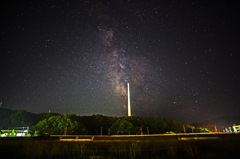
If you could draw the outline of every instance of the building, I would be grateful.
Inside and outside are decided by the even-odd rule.
[[[16,132],[16,137],[21,137],[28,136],[30,133],[29,127],[14,127],[16,128],[5,130],[1,130],[1,136],[4,137],[11,137],[11,134],[14,129],[15,134]]]
[[[236,125],[234,123],[232,127],[234,132],[239,133],[240,131],[240,125]]]
[[[229,127],[224,129],[223,132],[231,132],[229,133],[233,132],[236,133],[240,133],[240,125],[236,125],[234,123],[231,127],[230,125]]]

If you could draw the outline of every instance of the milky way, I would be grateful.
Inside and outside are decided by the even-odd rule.
[[[2,108],[21,109],[37,113],[50,111],[61,113],[73,113],[79,115],[85,115],[100,114],[112,116],[127,116],[127,83],[130,83],[132,114],[137,116],[160,117],[191,123],[202,121],[216,117],[238,115],[240,110],[239,105],[240,80],[239,67],[239,25],[235,17],[239,16],[239,8],[236,1],[225,4],[218,1],[171,1],[167,2],[157,1],[129,1],[80,1],[68,2],[63,1],[35,2],[30,1],[26,2],[6,3],[0,12],[3,16],[0,27],[3,41],[1,51],[0,65],[2,77],[1,82],[0,101]]]
[[[147,112],[147,107],[149,103],[153,104],[152,100],[157,100],[156,93],[157,93],[156,86],[151,85],[155,78],[154,73],[155,69],[151,66],[148,59],[140,54],[132,45],[126,44],[127,39],[127,35],[118,30],[118,27],[113,25],[103,25],[105,23],[103,19],[101,22],[102,25],[99,24],[97,34],[98,34],[99,46],[98,54],[100,54],[99,60],[97,63],[98,67],[98,71],[100,74],[104,73],[104,77],[111,85],[111,91],[115,96],[118,101],[120,107],[126,109],[120,109],[126,112],[127,96],[127,83],[130,83],[132,96],[132,101],[136,101],[132,104],[133,113],[135,111],[140,111],[141,113],[147,115],[143,112]],[[108,15],[103,17],[109,17]]]

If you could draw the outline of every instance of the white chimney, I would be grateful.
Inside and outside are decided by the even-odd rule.
[[[130,93],[129,82],[128,85],[128,116],[131,116],[131,112],[130,99]]]

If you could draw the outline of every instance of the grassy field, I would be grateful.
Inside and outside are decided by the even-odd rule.
[[[107,142],[103,140],[99,140],[87,142],[70,142],[66,141],[62,142],[58,140],[60,138],[56,137],[45,138],[37,137],[25,138],[21,137],[13,138],[0,138],[0,152],[7,158],[46,158],[65,158],[63,159],[72,158],[87,158],[91,159],[116,158],[128,158],[132,159],[137,158],[151,158],[155,159],[160,158],[239,158],[239,151],[240,135],[224,135],[220,136],[217,136],[217,138],[208,140],[199,138],[201,140],[196,140],[196,138],[192,138],[195,140],[178,140],[175,138],[166,138],[166,139],[154,137],[155,138],[146,138],[143,140],[119,140],[119,137],[117,141],[109,140]]]

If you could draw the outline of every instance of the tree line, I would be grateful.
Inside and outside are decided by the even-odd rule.
[[[70,135],[104,135],[129,134],[133,135],[140,134],[161,134],[169,132],[170,133],[182,133],[201,132],[205,130],[200,129],[196,129],[190,125],[177,121],[154,117],[155,118],[134,116],[130,117],[115,117],[99,115],[100,114],[89,116],[78,116],[74,114],[67,114],[63,115],[56,113],[41,113],[37,114],[25,111],[26,110],[12,110],[0,108],[0,129],[12,129],[16,127],[30,126],[30,130],[33,132],[38,132],[38,135],[61,135],[65,134]]]

